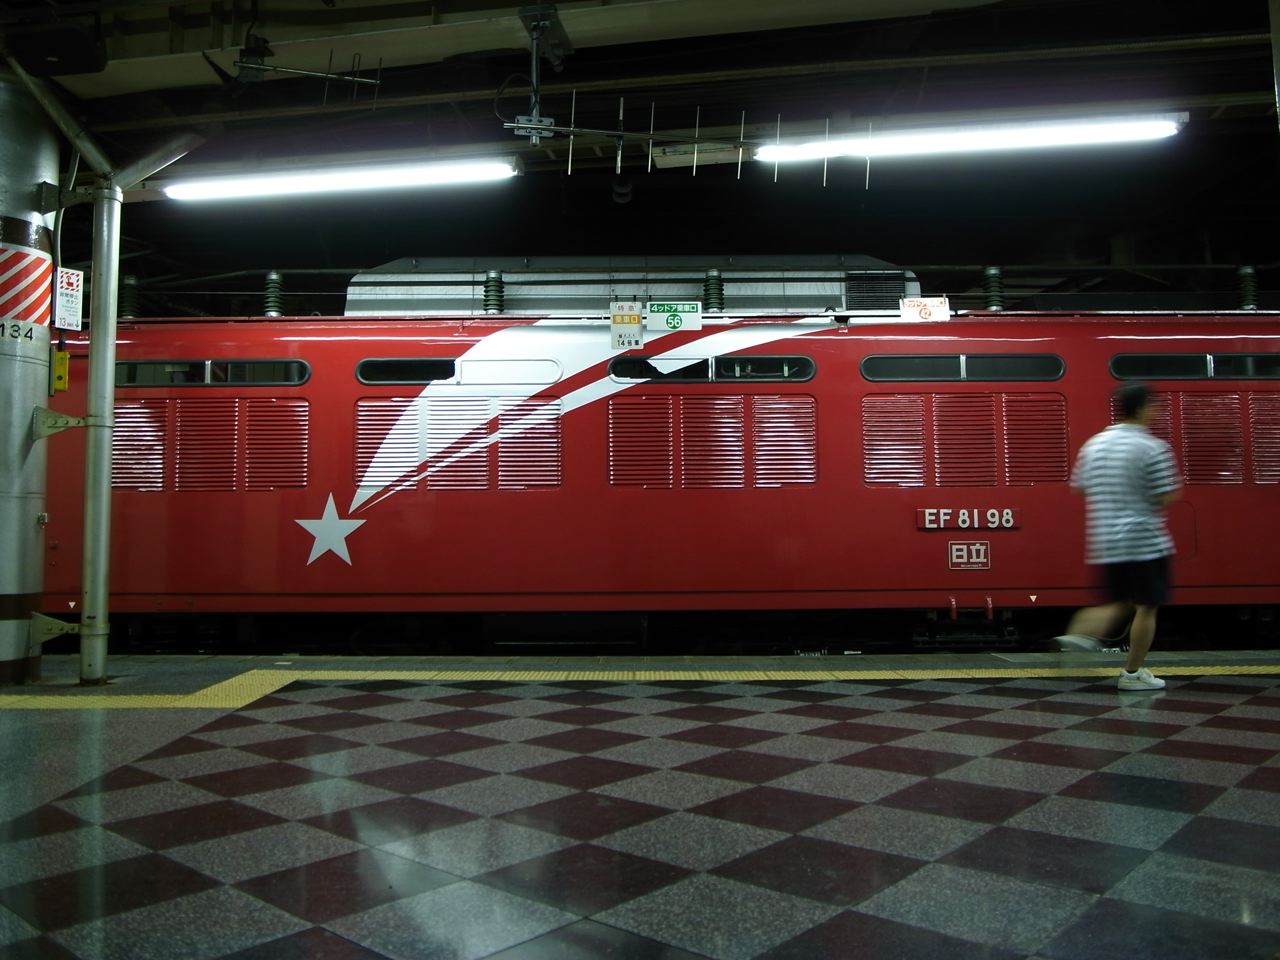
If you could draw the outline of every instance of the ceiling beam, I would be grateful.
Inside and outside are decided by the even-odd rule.
[[[1138,55],[1257,47],[1270,48],[1270,33],[1235,34],[1080,46],[1026,48],[958,54],[928,55],[748,67],[713,71],[692,71],[649,76],[642,75],[577,82],[543,84],[542,95],[624,91],[637,88],[654,89],[800,77],[828,77],[902,70],[981,66],[1074,59],[1126,58]],[[309,102],[258,109],[240,109],[91,122],[89,127],[96,132],[113,133],[150,130],[201,123],[235,123],[369,111],[374,105],[371,101],[337,101],[322,105]],[[436,104],[492,100],[495,90],[487,87],[480,89],[380,97],[375,104],[379,111]],[[512,85],[504,91],[512,96],[528,95],[528,87]]]

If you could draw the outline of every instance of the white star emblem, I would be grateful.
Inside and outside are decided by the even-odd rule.
[[[310,520],[294,520],[315,538],[308,561],[308,566],[325,553],[331,551],[350,566],[351,561],[345,540],[353,531],[367,521],[361,520],[344,520],[339,518],[334,501],[334,497],[330,493],[322,518]]]

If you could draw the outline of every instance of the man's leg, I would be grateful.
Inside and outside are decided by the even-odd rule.
[[[1081,635],[1098,639],[1111,637],[1114,632],[1129,614],[1130,605],[1122,602],[1113,602],[1105,604],[1084,608],[1074,614],[1066,630],[1066,635]]]
[[[1128,658],[1125,669],[1131,673],[1140,669],[1152,644],[1155,632],[1158,606],[1137,605],[1130,629],[1130,644]]]

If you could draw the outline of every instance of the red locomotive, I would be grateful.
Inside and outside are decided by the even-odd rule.
[[[1177,603],[1270,609],[1280,598],[1280,325],[1266,314],[1183,315],[974,313],[939,322],[753,316],[652,336],[639,349],[614,350],[607,322],[498,317],[123,321],[119,333],[113,473],[112,610],[116,613],[350,611],[581,611],[899,609],[992,616],[1089,602],[1092,581],[1083,562],[1082,504],[1068,490],[1070,466],[1080,443],[1110,420],[1109,397],[1121,379],[1144,379],[1164,402],[1158,431],[1174,445],[1186,493],[1171,509]],[[82,439],[68,432],[50,440],[45,611],[66,615],[79,599]],[[73,388],[57,406],[82,414],[87,343],[71,342]]]

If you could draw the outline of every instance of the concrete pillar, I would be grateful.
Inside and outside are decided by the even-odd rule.
[[[52,290],[52,216],[37,212],[36,189],[40,182],[58,183],[59,148],[56,132],[35,100],[9,73],[0,69],[0,684],[23,682],[39,677],[39,649],[29,649],[29,620],[43,590],[44,539],[42,521],[46,484],[46,441],[33,439],[32,419],[35,408],[48,403]]]

